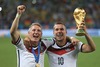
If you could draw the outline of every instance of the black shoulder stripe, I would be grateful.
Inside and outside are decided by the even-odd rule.
[[[84,44],[84,42],[81,46],[81,51],[82,53],[82,48]]]
[[[11,41],[13,42],[12,43],[16,45],[19,44],[19,43],[21,40],[20,36],[16,42]]]
[[[52,49],[52,47],[55,43],[55,39],[53,39],[54,43],[53,44],[49,46],[48,51],[51,47]]]
[[[20,36],[16,42],[16,45],[19,44],[19,43],[21,40]]]
[[[55,44],[55,40],[53,38],[54,43],[51,45],[54,45]]]

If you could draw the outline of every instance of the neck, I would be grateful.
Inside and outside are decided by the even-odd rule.
[[[56,41],[56,42],[58,46],[62,47],[66,45],[66,39],[65,39],[61,41]]]
[[[33,46],[34,48],[38,46],[39,45],[32,44],[32,48]]]
[[[39,42],[33,41],[31,41],[31,46],[33,47],[37,47]]]

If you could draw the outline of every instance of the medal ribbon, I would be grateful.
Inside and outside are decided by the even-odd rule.
[[[39,62],[40,50],[40,41],[37,48],[38,50],[38,54],[37,56],[33,47],[32,50],[32,54],[33,54],[35,58],[35,62],[38,63]]]

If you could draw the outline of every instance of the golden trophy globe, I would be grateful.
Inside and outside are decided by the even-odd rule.
[[[75,9],[73,15],[76,22],[77,27],[76,36],[84,36],[85,33],[83,29],[81,29],[80,25],[85,25],[85,22],[84,21],[86,13],[84,9],[83,8],[79,8],[79,7]]]

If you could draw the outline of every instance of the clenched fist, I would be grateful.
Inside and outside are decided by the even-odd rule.
[[[21,14],[25,11],[26,7],[24,5],[20,5],[17,7],[17,11],[20,15]]]

